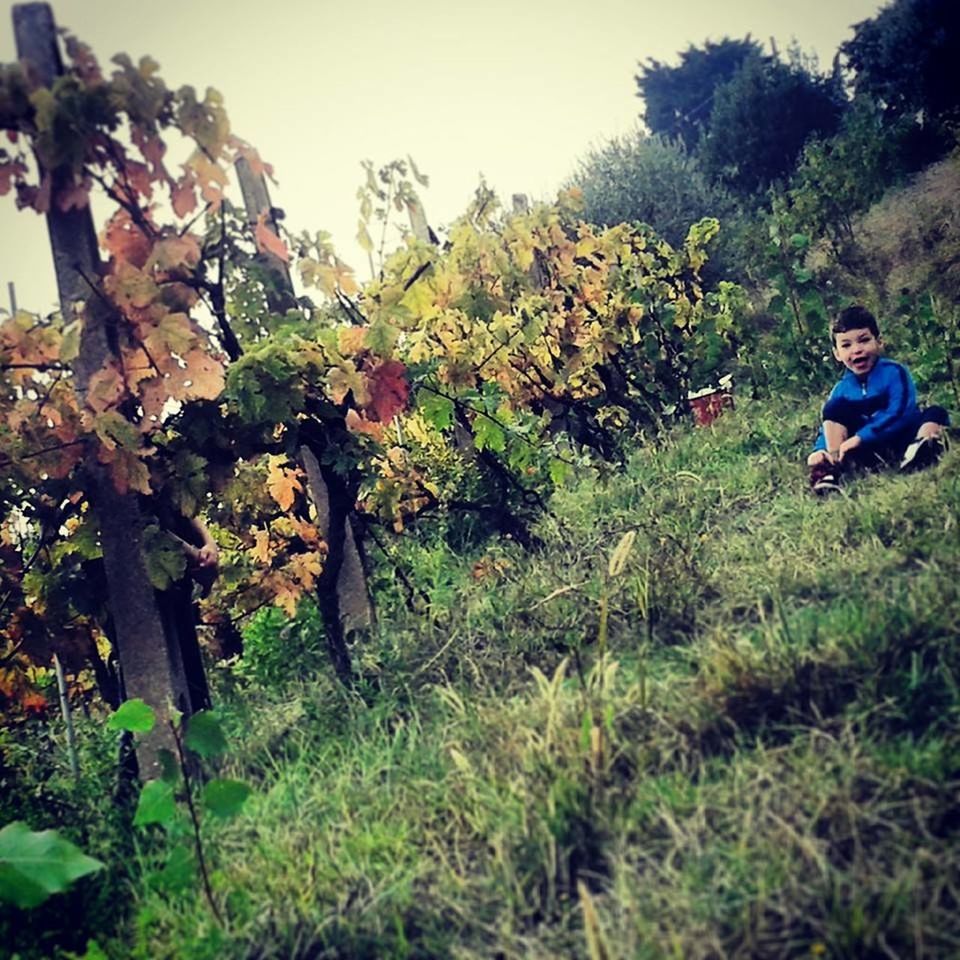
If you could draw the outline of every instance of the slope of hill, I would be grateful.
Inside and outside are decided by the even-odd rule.
[[[935,469],[914,476],[866,475],[826,503],[808,496],[802,464],[816,410],[785,401],[773,406],[744,402],[710,428],[684,432],[635,454],[627,470],[606,478],[584,477],[557,495],[539,531],[544,547],[530,556],[508,548],[463,560],[434,540],[415,555],[429,605],[422,614],[388,611],[377,642],[363,653],[371,680],[367,702],[349,700],[324,681],[292,683],[283,694],[221,690],[236,746],[230,772],[253,783],[255,792],[240,822],[208,828],[215,891],[229,920],[222,929],[195,895],[172,894],[154,879],[165,849],[142,849],[133,952],[138,956],[375,957],[945,957],[960,952],[960,536],[960,453],[952,449]]]

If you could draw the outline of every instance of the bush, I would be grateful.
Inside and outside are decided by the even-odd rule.
[[[690,225],[707,216],[721,220],[721,233],[711,245],[711,258],[704,271],[708,283],[736,271],[728,226],[737,216],[737,202],[725,188],[709,180],[696,157],[680,141],[637,131],[608,141],[583,158],[569,185],[581,189],[584,203],[584,219],[607,227],[623,222],[644,222],[675,247],[682,245]]]

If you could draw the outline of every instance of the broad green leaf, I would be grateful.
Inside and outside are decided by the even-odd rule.
[[[52,830],[34,832],[22,821],[14,821],[0,830],[0,900],[13,903],[22,908],[32,908],[45,901],[49,896],[66,890],[75,879],[104,868],[101,862],[84,854],[75,846]]]
[[[165,590],[183,577],[186,569],[186,558],[182,544],[175,536],[156,525],[150,525],[144,529],[144,555],[148,576],[153,587],[159,590]]]
[[[442,431],[451,427],[453,423],[455,404],[448,398],[426,390],[420,390],[417,396],[417,407],[425,420],[437,429]]]
[[[206,808],[215,815],[222,818],[229,818],[238,814],[251,791],[249,786],[241,781],[226,779],[219,779],[208,782],[203,791],[203,802]]]
[[[369,349],[378,356],[386,358],[392,356],[393,350],[399,336],[399,330],[391,324],[381,320],[376,320],[367,328],[366,343]]]
[[[125,700],[109,719],[106,725],[108,730],[122,730],[135,733],[142,733],[149,732],[155,726],[156,718],[155,711],[140,698]]]
[[[205,759],[225,753],[229,748],[216,715],[209,711],[200,711],[189,718],[187,722],[187,729],[184,742],[187,747]]]
[[[172,785],[162,780],[150,780],[144,786],[140,795],[137,808],[133,822],[135,826],[143,826],[151,824],[166,824],[176,815],[176,805]]]
[[[490,449],[495,452],[504,452],[506,445],[506,440],[504,432],[497,424],[487,417],[478,416],[472,425],[475,443],[478,450]]]

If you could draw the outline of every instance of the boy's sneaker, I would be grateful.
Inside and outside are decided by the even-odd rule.
[[[938,437],[929,437],[915,439],[906,449],[900,462],[899,469],[904,472],[910,472],[923,469],[936,463],[940,458],[944,449],[943,441]]]
[[[839,469],[836,465],[829,463],[818,463],[811,468],[810,479],[811,492],[819,496],[824,496],[834,493],[840,492]]]

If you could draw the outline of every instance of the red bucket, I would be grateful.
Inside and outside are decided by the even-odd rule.
[[[688,393],[688,400],[694,417],[695,425],[704,426],[711,424],[725,409],[734,409],[734,401],[732,387],[732,379],[728,376],[724,376],[717,387],[709,387],[699,391]]]

